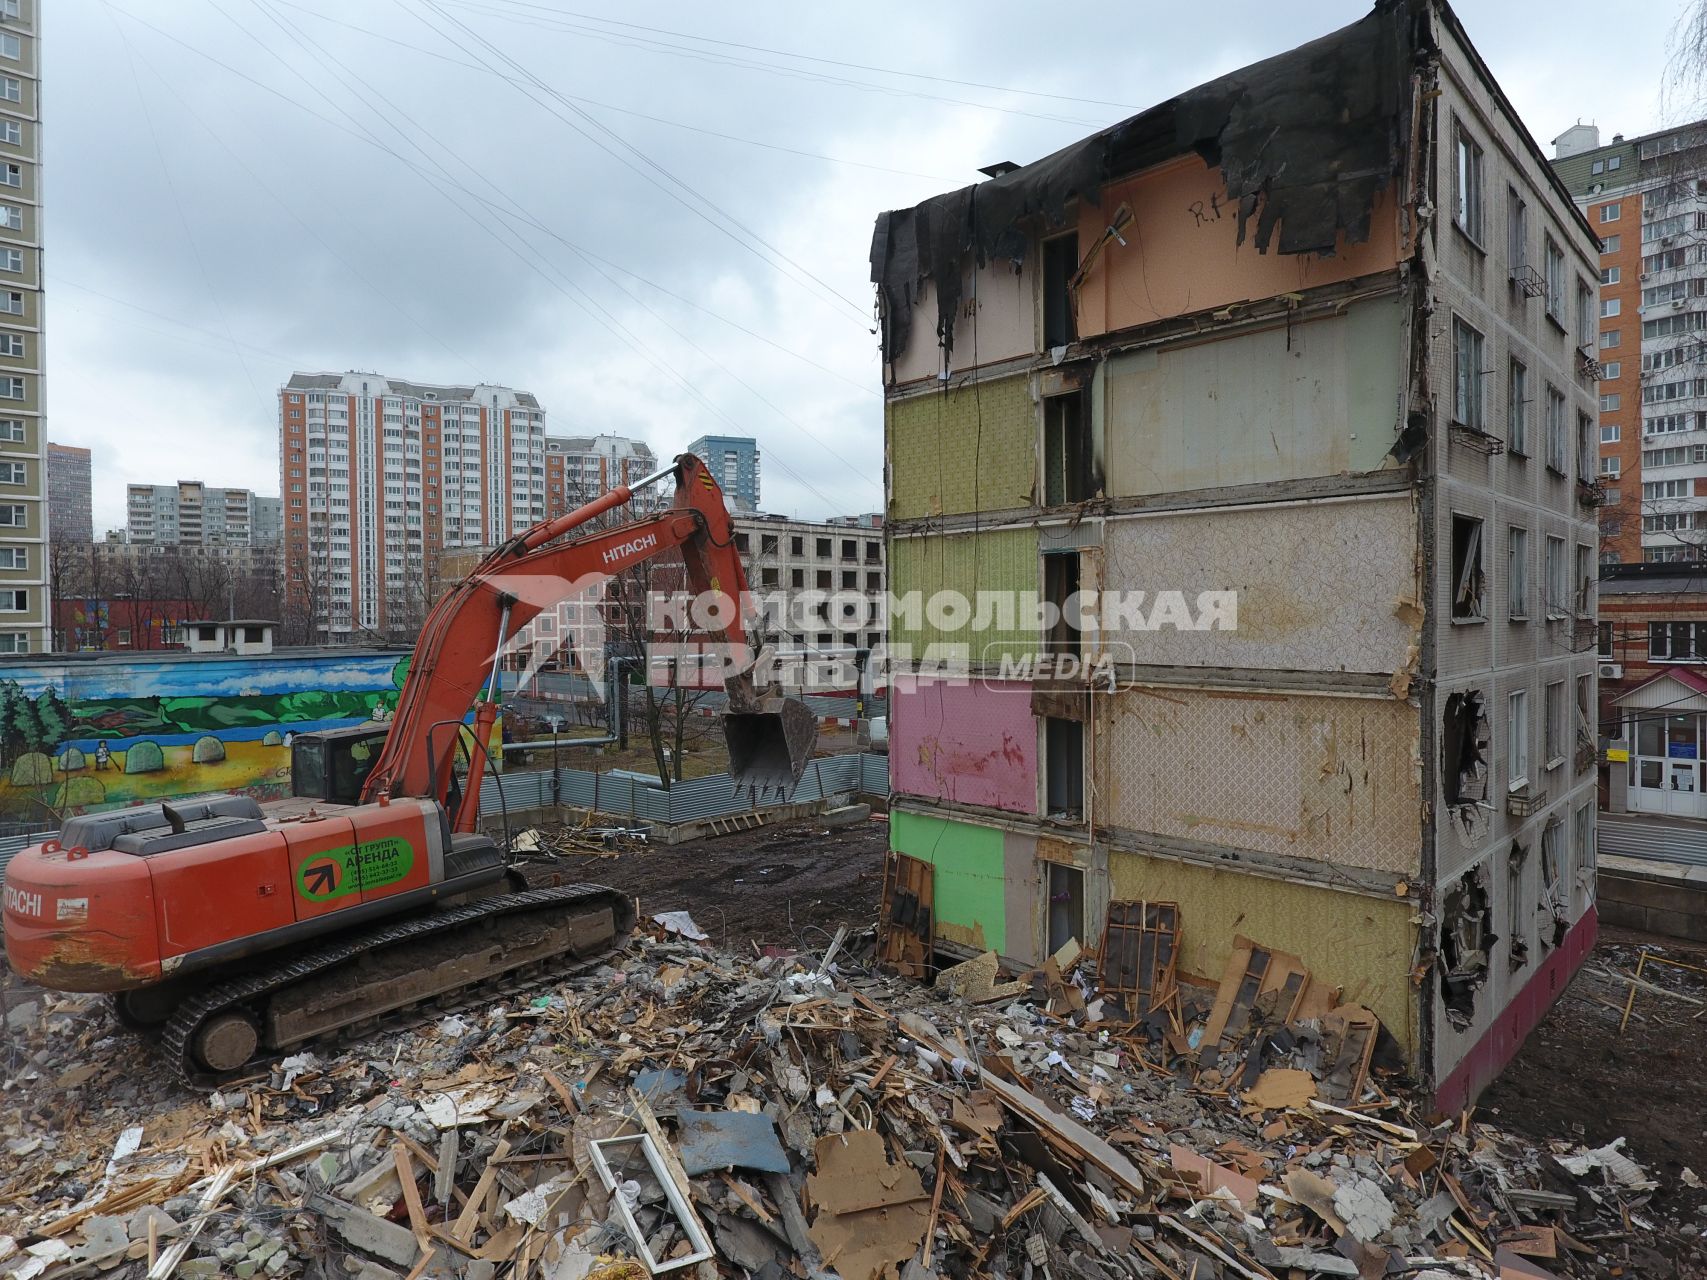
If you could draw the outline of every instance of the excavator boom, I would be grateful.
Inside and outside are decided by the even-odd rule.
[[[797,781],[815,745],[815,721],[803,703],[755,688],[744,610],[748,585],[723,495],[701,459],[684,453],[669,468],[630,486],[617,487],[577,510],[537,525],[492,552],[435,606],[424,625],[384,748],[364,784],[362,800],[416,795],[445,802],[451,789],[454,751],[469,707],[476,708],[475,733],[482,743],[495,715],[496,670],[505,641],[548,606],[673,549],[679,550],[685,565],[688,592],[695,597],[721,597],[713,614],[724,622],[710,634],[720,645],[727,665],[725,730],[735,788],[756,797],[786,795]],[[659,513],[621,525],[565,538],[601,515],[627,504],[637,491],[672,475],[677,483],[674,503]],[[485,763],[477,746],[470,749],[470,768],[454,823],[457,830],[474,830]]]

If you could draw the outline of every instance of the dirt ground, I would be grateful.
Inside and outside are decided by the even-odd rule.
[[[1685,1168],[1707,1179],[1707,1135],[1701,1067],[1707,1060],[1707,1004],[1643,991],[1637,993],[1627,1029],[1621,1034],[1618,1027],[1631,984],[1609,974],[1634,972],[1643,946],[1651,952],[1642,978],[1692,1000],[1707,1002],[1707,975],[1656,963],[1655,957],[1707,968],[1707,950],[1674,940],[1608,927],[1582,970],[1498,1081],[1483,1094],[1478,1107],[1504,1127],[1538,1140],[1566,1138],[1597,1146],[1625,1137],[1627,1149],[1661,1184],[1653,1205],[1678,1219],[1694,1217],[1697,1228],[1707,1223],[1696,1211],[1707,1203],[1707,1191],[1687,1186]]]
[[[557,857],[531,864],[529,878],[536,880],[561,872],[568,878],[609,884],[639,898],[643,915],[685,909],[718,946],[747,950],[753,945],[798,948],[818,946],[844,922],[856,931],[875,924],[888,836],[887,823],[880,814],[848,827],[830,828],[810,819],[667,846],[622,841],[614,853],[577,852],[574,846],[590,840],[568,841],[562,832],[546,832],[547,841],[565,848]]]

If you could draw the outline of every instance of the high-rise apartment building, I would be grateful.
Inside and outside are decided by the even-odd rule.
[[[0,0],[0,654],[47,650],[50,637],[45,459],[46,437],[43,342],[44,316],[41,264],[40,160],[39,0]]]
[[[401,381],[370,372],[294,374],[280,393],[280,458],[287,610],[306,612],[317,634],[332,641],[412,632],[438,594],[440,553],[446,548],[495,544],[543,519],[546,513],[545,414],[533,394],[499,386],[446,386]]]
[[[141,545],[266,546],[255,537],[256,505],[279,500],[258,498],[249,489],[210,487],[199,481],[182,481],[169,485],[131,484],[127,491],[127,541]]]
[[[728,436],[702,436],[689,444],[686,451],[700,457],[707,465],[726,496],[734,499],[738,509],[747,512],[756,512],[760,498],[760,453],[755,438]]]
[[[283,497],[257,496],[253,497],[251,504],[251,528],[250,535],[252,546],[277,548],[282,541],[283,521]]]
[[[91,451],[85,448],[50,443],[47,447],[47,494],[49,529],[53,541],[86,544],[93,542]]]
[[[545,437],[545,473],[548,517],[563,514],[621,484],[631,484],[659,470],[657,457],[645,442],[615,435],[602,434],[594,436]],[[673,485],[663,484],[635,495],[634,502],[625,510],[632,514],[647,513],[669,503],[673,497]]]
[[[1289,952],[1326,987],[1341,987],[1390,1031],[1408,1067],[1454,1113],[1498,1072],[1586,956],[1595,936],[1595,368],[1599,242],[1446,2],[1382,3],[1353,25],[1179,95],[1037,162],[879,218],[871,246],[882,324],[886,414],[892,884],[919,890],[937,940],[1038,964],[1070,939],[1095,945],[1116,904],[1153,927],[1140,904],[1171,903],[1181,966],[1280,991]],[[885,941],[921,927],[898,913]]]
[[[1616,564],[1707,560],[1707,120],[1631,139],[1618,135],[1603,146],[1595,125],[1576,125],[1556,139],[1554,167],[1602,240],[1599,298],[1599,470],[1606,497],[1601,514],[1601,561]]]

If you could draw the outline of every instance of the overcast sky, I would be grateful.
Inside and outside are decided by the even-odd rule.
[[[806,6],[796,3],[600,5],[582,0],[49,0],[44,45],[49,437],[94,449],[95,531],[122,524],[125,484],[195,478],[277,494],[276,389],[293,370],[370,370],[429,382],[491,381],[537,392],[553,432],[639,435],[667,457],[701,432],[751,434],[761,443],[764,509],[814,518],[881,507],[881,395],[866,262],[873,216],[977,179],[980,165],[1029,160],[1193,85],[1351,22],[1369,9],[1361,0],[1223,0],[1222,4],[1093,6],[1058,22],[1034,4],[1010,2]],[[1629,135],[1663,126],[1660,77],[1679,0],[1648,0],[1649,20],[1608,25],[1606,6],[1578,0],[1464,0],[1461,19],[1542,144],[1580,118]]]

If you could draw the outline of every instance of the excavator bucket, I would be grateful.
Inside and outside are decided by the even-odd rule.
[[[803,772],[815,746],[817,719],[807,706],[796,698],[771,698],[751,709],[731,710],[722,717],[732,775],[737,791],[749,793],[756,799],[787,799]]]

